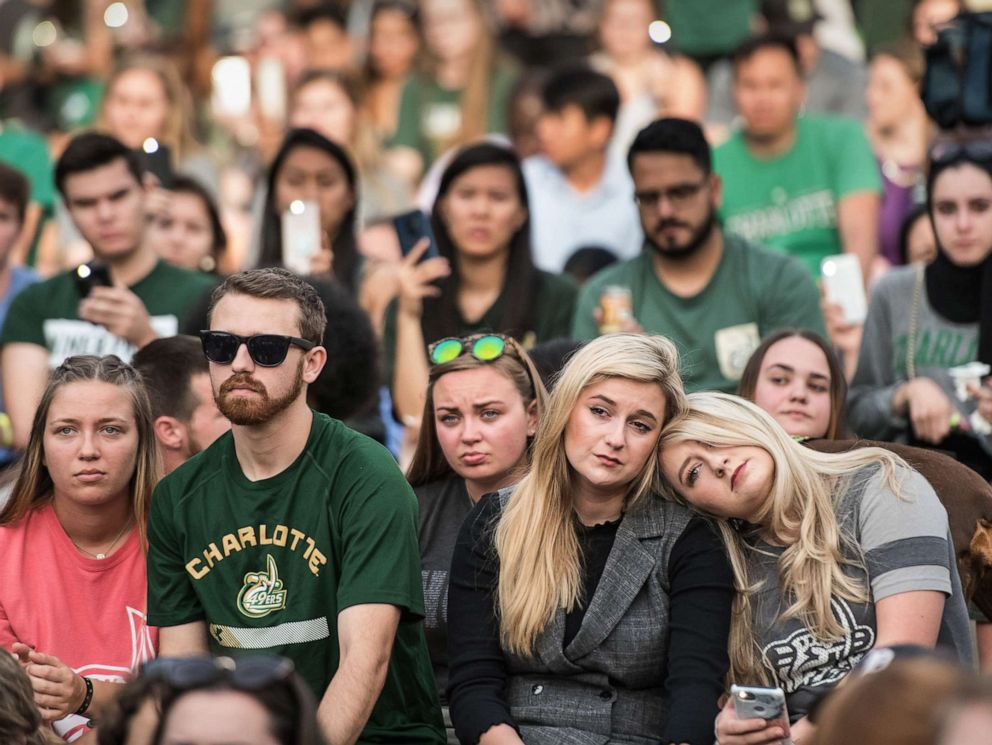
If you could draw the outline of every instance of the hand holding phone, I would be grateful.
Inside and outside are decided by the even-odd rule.
[[[312,258],[321,250],[321,232],[319,207],[315,202],[294,200],[282,216],[282,260],[285,267],[296,274],[305,275],[312,273]]]
[[[736,741],[747,736],[752,736],[748,741],[761,742],[775,740],[791,745],[789,720],[784,693],[780,688],[772,688],[732,685],[730,696],[717,720],[716,732],[719,742]]]
[[[839,305],[843,309],[844,321],[849,324],[863,324],[867,314],[867,302],[860,264],[857,256],[850,254],[841,254],[824,258],[821,263],[821,271],[824,291],[827,302]]]
[[[413,210],[393,217],[393,222],[399,242],[402,255],[406,258],[422,239],[426,238],[429,242],[427,249],[421,256],[419,262],[439,256],[438,250],[429,219],[426,214],[419,210]]]
[[[113,287],[113,283],[107,265],[96,261],[93,261],[79,265],[74,272],[74,278],[78,292],[82,298],[87,298],[94,287],[99,286]]]

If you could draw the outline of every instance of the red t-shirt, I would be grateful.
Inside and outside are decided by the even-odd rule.
[[[142,663],[154,657],[157,646],[157,630],[146,624],[146,564],[134,529],[118,550],[106,559],[89,558],[77,550],[61,526],[51,504],[37,508],[14,525],[0,527],[0,646],[9,650],[14,641],[24,643],[45,654],[53,655],[78,673],[94,679],[124,682]],[[55,730],[70,742],[85,734],[87,717],[71,715],[55,723]]]

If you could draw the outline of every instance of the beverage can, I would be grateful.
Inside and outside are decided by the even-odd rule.
[[[623,330],[625,321],[632,317],[632,303],[631,292],[628,287],[617,285],[610,285],[603,288],[600,300],[602,316],[599,330],[601,334],[617,333]]]

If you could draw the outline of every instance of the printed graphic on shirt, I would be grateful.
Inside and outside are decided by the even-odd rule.
[[[850,605],[844,599],[832,598],[831,607],[835,616],[844,629],[842,638],[836,641],[817,639],[807,628],[800,628],[785,639],[773,641],[764,648],[763,655],[775,671],[780,685],[786,693],[793,693],[802,688],[831,685],[837,682],[856,666],[874,644],[875,632],[871,627],[859,624]]]
[[[194,557],[188,560],[185,566],[187,573],[195,580],[199,580],[206,576],[211,570],[226,558],[249,547],[264,546],[269,545],[281,548],[286,548],[299,555],[305,561],[310,572],[315,576],[319,576],[320,570],[327,562],[326,555],[316,547],[316,540],[300,530],[281,524],[273,526],[264,523],[257,526],[244,526],[222,536],[219,541],[212,542]]]
[[[50,351],[49,364],[51,368],[57,367],[68,357],[76,355],[96,355],[100,356],[114,354],[126,362],[130,360],[135,349],[128,341],[113,334],[102,326],[85,321],[68,319],[48,319],[43,322],[43,329],[46,345]],[[152,316],[149,320],[151,326],[160,337],[175,336],[178,332],[178,318],[174,315]]]
[[[146,614],[141,610],[129,606],[125,607],[131,633],[131,655],[129,668],[103,663],[89,663],[74,669],[77,674],[96,680],[123,683],[144,664],[155,657],[154,647],[150,631],[148,627]],[[89,725],[90,716],[82,716],[71,714],[53,723],[53,730],[68,742],[74,742],[92,730]]]
[[[244,584],[237,597],[237,606],[240,612],[250,618],[261,618],[286,607],[287,591],[278,575],[278,569],[275,561],[271,555],[266,555],[266,571],[250,572],[245,575]]]
[[[447,621],[446,615],[447,607],[448,581],[448,570],[422,570],[422,579],[425,608],[424,624],[426,628],[445,628]]]
[[[714,340],[718,362],[721,374],[729,380],[739,380],[751,355],[760,343],[760,333],[756,323],[750,322],[717,330],[714,335]]]
[[[916,368],[934,367],[949,368],[968,363],[977,359],[977,350],[978,338],[977,334],[960,332],[942,328],[937,330],[931,329],[923,329],[916,335],[914,356]],[[894,338],[892,349],[892,372],[896,379],[906,378],[907,372],[907,356],[908,334],[900,334]]]
[[[830,189],[815,190],[809,193],[790,197],[781,187],[772,190],[771,197],[773,204],[757,209],[728,216],[726,220],[726,231],[741,235],[752,241],[761,242],[770,237],[812,229],[833,228],[836,223],[836,211],[834,198]]]

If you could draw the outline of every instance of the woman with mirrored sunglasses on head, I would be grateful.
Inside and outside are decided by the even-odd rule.
[[[978,141],[962,143],[947,140],[933,146],[927,180],[927,204],[938,246],[938,256],[931,264],[900,267],[878,281],[874,289],[865,324],[857,370],[851,383],[848,411],[850,427],[860,436],[946,450],[988,480],[992,480],[992,391],[988,378],[992,357],[992,141]]]
[[[816,452],[793,440],[765,410],[741,398],[720,393],[696,393],[688,396],[688,412],[667,426],[661,436],[661,465],[667,494],[717,521],[731,556],[737,587],[730,638],[731,682],[739,685],[780,687],[785,693],[790,721],[736,718],[733,702],[728,702],[715,724],[719,745],[738,745],[808,740],[813,727],[805,716],[813,700],[843,678],[871,648],[904,644],[945,647],[967,664],[972,660],[970,629],[945,511],[929,483],[895,454],[881,448],[865,447],[834,454]]]
[[[316,702],[311,691],[294,671],[293,662],[283,657],[265,656],[250,656],[236,659],[225,657],[187,657],[156,660],[146,665],[142,672],[142,679],[155,683],[155,694],[160,698],[161,713],[153,745],[287,745],[323,745],[316,719]]]
[[[38,408],[20,472],[10,498],[0,514],[0,647],[15,654],[29,675],[42,716],[65,740],[79,739],[139,664],[155,656],[158,632],[146,625],[145,527],[151,493],[158,476],[158,462],[150,406],[139,374],[116,357],[72,356],[53,371]]]
[[[485,496],[466,518],[454,549],[448,594],[449,699],[453,724],[461,743],[550,745],[560,743],[599,743],[655,745],[711,743],[718,699],[728,667],[727,638],[733,589],[732,573],[717,532],[704,520],[659,496],[658,443],[662,426],[684,410],[685,400],[675,347],[661,336],[615,334],[594,339],[574,354],[558,378],[535,436],[530,471],[516,486]]]
[[[545,405],[546,394],[537,371],[527,355],[512,338],[493,335],[443,339],[429,349],[432,364],[416,450],[407,476],[418,498],[420,509],[418,537],[420,545],[426,610],[425,629],[443,706],[448,674],[446,623],[448,575],[457,534],[466,515],[482,496],[515,483],[527,472],[532,440]],[[454,737],[449,723],[449,742]]]
[[[395,409],[403,421],[416,421],[421,416],[428,379],[427,344],[440,339],[494,331],[514,338],[528,348],[538,341],[568,336],[578,289],[569,279],[537,270],[532,262],[527,192],[517,156],[510,149],[487,142],[463,148],[443,172],[431,222],[440,257],[423,259],[428,246],[424,241],[400,262],[398,298],[387,309],[383,341],[386,379],[391,382]]]

